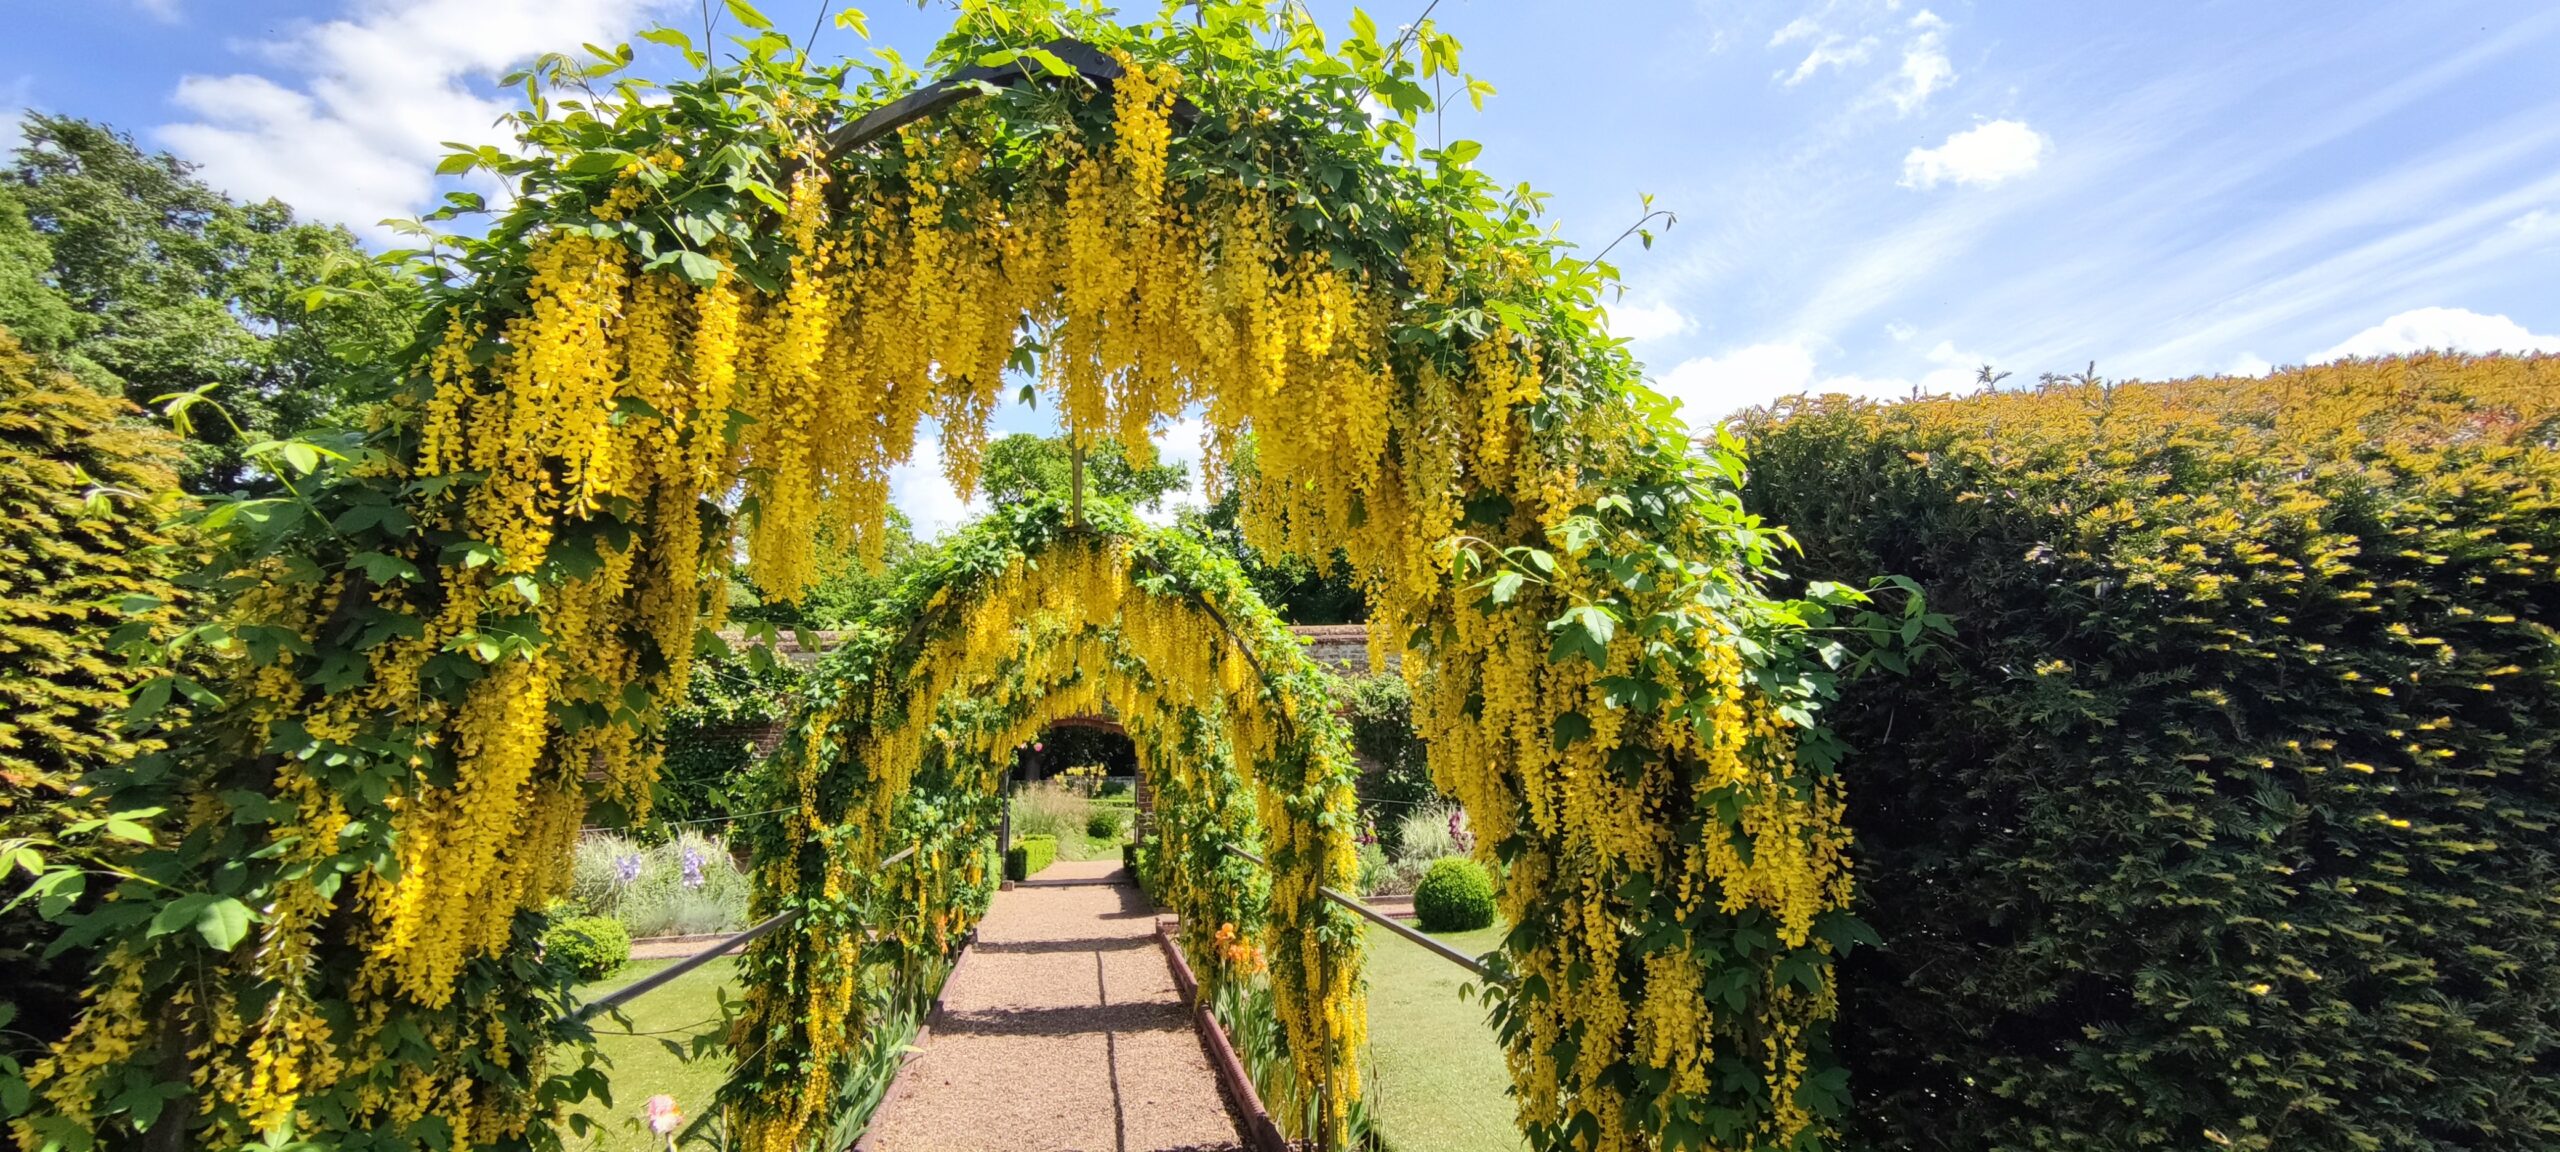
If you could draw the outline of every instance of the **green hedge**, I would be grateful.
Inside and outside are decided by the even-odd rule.
[[[600,980],[612,975],[629,962],[632,947],[629,933],[620,921],[606,916],[572,916],[553,922],[543,937],[544,956],[563,968],[581,982]]]
[[[1007,879],[1019,881],[1037,874],[1055,861],[1057,850],[1055,837],[1046,835],[1020,837],[1006,852],[1005,872]]]
[[[1813,401],[1751,419],[1753,511],[1794,530],[1807,578],[1897,571],[1917,579],[1960,636],[1908,676],[1863,680],[1831,717],[1858,750],[1847,765],[1861,916],[1884,940],[1842,964],[1837,1045],[1852,1074],[1851,1147],[1886,1149],[2518,1149],[2560,1146],[2560,632],[2560,361],[2426,357],[2280,373],[2272,378],[2113,386],[2055,381],[2029,391],[1891,405]]]

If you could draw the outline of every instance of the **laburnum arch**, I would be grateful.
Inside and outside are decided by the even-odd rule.
[[[1109,714],[1128,729],[1156,800],[1160,897],[1180,913],[1186,947],[1212,985],[1242,975],[1246,943],[1260,936],[1288,1045],[1308,1098],[1330,1101],[1337,1121],[1359,1092],[1357,1057],[1364,1039],[1358,924],[1317,892],[1355,877],[1353,768],[1344,723],[1334,715],[1321,673],[1229,560],[1176,532],[1146,529],[1108,505],[1072,522],[1065,509],[1041,505],[1002,513],[949,541],[931,566],[873,609],[821,668],[809,712],[761,775],[763,805],[782,809],[756,829],[758,912],[798,911],[792,930],[760,939],[743,963],[751,998],[731,1041],[746,1058],[728,1093],[747,1145],[790,1149],[831,1115],[846,1053],[862,1040],[867,969],[890,968],[914,946],[939,956],[970,926],[952,910],[957,887],[978,882],[999,784],[1016,748],[1062,716]],[[910,845],[920,852],[885,882],[898,885],[901,913],[880,924],[866,920],[882,858]],[[1258,851],[1273,869],[1266,885],[1224,854],[1230,846]],[[913,934],[867,950],[861,942],[882,932]]]
[[[222,606],[169,675],[194,712],[117,786],[116,804],[168,811],[136,877],[74,926],[104,957],[83,1022],[31,1075],[38,1101],[13,1129],[27,1148],[142,1141],[222,1148],[300,1132],[352,1147],[547,1147],[550,1120],[598,1081],[535,938],[587,813],[647,804],[661,727],[742,542],[759,585],[786,593],[808,580],[818,528],[876,541],[891,476],[931,417],[952,483],[967,489],[995,400],[1027,375],[1075,438],[1130,443],[1187,411],[1207,427],[1211,473],[1243,487],[1246,535],[1268,552],[1347,556],[1368,593],[1379,656],[1400,653],[1437,783],[1460,798],[1501,881],[1509,981],[1492,992],[1523,1128],[1541,1148],[1800,1147],[1818,1143],[1845,1090],[1827,1052],[1834,943],[1854,933],[1835,750],[1814,716],[1840,649],[1818,633],[1847,591],[1782,602],[1764,589],[1785,540],[1741,512],[1737,445],[1695,445],[1597,319],[1612,272],[1544,231],[1529,192],[1498,194],[1465,145],[1423,146],[1433,88],[1478,92],[1437,30],[1327,37],[1293,5],[1207,2],[1138,26],[1046,2],[963,3],[931,66],[967,82],[928,89],[901,66],[814,65],[777,32],[753,30],[720,52],[660,29],[701,73],[652,92],[614,75],[628,54],[542,64],[511,151],[474,153],[514,194],[480,234],[446,237],[430,322],[365,431],[272,449],[285,494],[217,507],[207,526],[223,549],[203,602]],[[838,824],[823,795],[792,834],[846,836],[855,863],[887,842],[881,810]],[[842,699],[799,762],[814,772],[907,770],[824,747],[854,715]],[[781,1103],[764,1147],[781,1147],[808,1110]],[[1155,656],[1124,633],[1091,654]],[[1284,886],[1327,874],[1284,865]]]

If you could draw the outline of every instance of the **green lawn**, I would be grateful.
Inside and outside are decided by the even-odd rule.
[[[578,1110],[598,1121],[601,1130],[581,1138],[562,1128],[566,1147],[583,1152],[655,1152],[665,1144],[647,1133],[641,1119],[643,1102],[656,1093],[673,1095],[689,1124],[708,1104],[729,1070],[725,1061],[718,1058],[698,1064],[683,1062],[659,1041],[669,1039],[686,1045],[693,1035],[715,1030],[719,1022],[718,990],[729,985],[733,1000],[739,994],[732,984],[734,960],[723,957],[650,992],[623,1008],[627,1024],[608,1015],[597,1020],[598,1049],[611,1060],[611,1108],[591,1102]],[[581,996],[598,996],[666,966],[670,961],[637,961],[612,978],[582,987]]]
[[[1459,986],[1475,979],[1471,973],[1413,943],[1373,926],[1367,934],[1370,1032],[1375,1077],[1371,1105],[1387,1138],[1399,1152],[1518,1152],[1526,1146],[1513,1124],[1508,1075],[1500,1048],[1478,1002],[1460,999]],[[1477,956],[1498,947],[1503,929],[1496,927],[1438,937],[1464,953]]]

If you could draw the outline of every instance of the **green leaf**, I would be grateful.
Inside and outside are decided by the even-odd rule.
[[[671,27],[659,26],[642,31],[638,35],[639,39],[663,45],[688,54],[694,52],[694,46],[687,35]]]
[[[1553,726],[1553,747],[1559,752],[1589,736],[1593,729],[1590,720],[1578,712],[1566,712],[1556,717]]]
[[[218,950],[227,952],[236,947],[246,935],[252,919],[251,911],[241,901],[228,897],[214,898],[200,910],[193,925],[208,945]]]
[[[679,273],[689,282],[701,288],[717,284],[722,268],[717,260],[702,253],[688,250],[678,254],[676,260]]]
[[[1593,605],[1578,605],[1547,625],[1554,636],[1550,656],[1550,661],[1560,661],[1578,654],[1597,667],[1605,667],[1607,662],[1607,646],[1615,634],[1616,622],[1605,610]]]
[[[378,584],[394,581],[413,581],[420,578],[420,571],[405,558],[384,553],[369,551],[356,554],[350,562],[362,569],[368,578]]]
[[[761,31],[773,28],[771,21],[752,5],[743,0],[724,0],[728,13],[748,29]]]
[[[834,18],[834,25],[841,29],[847,29],[868,40],[867,15],[859,9],[847,8]]]

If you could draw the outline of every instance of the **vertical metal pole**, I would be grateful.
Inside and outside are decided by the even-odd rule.
[[[1081,440],[1071,441],[1071,485],[1072,489],[1071,524],[1080,528],[1084,522],[1085,455]]]
[[[1010,798],[1013,770],[1009,766],[999,786],[1000,812],[998,836],[998,855],[999,889],[1010,888],[1011,880],[1006,871],[1009,867],[1010,845]]]

